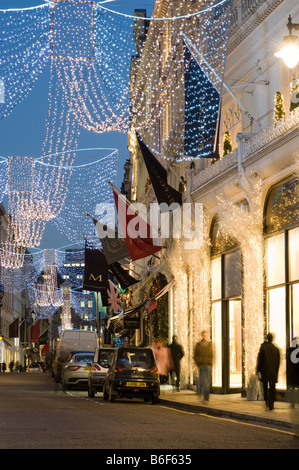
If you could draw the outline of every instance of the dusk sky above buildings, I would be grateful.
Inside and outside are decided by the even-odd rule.
[[[50,62],[34,85],[31,91],[12,111],[9,115],[0,120],[0,156],[6,158],[13,156],[27,156],[37,158],[41,155],[46,129],[46,120],[48,111],[50,70]],[[124,174],[124,163],[129,157],[127,146],[127,133],[111,132],[99,134],[81,129],[78,145],[78,149],[91,148],[117,148],[119,152],[117,179],[116,185],[120,189]],[[150,18],[155,1],[151,0],[140,1],[136,0],[115,0],[103,2],[103,5],[111,10],[133,16],[136,8],[145,8],[147,15]],[[40,248],[58,248],[72,243],[51,224],[47,224],[41,243]],[[45,4],[47,0],[0,0],[0,9],[19,9],[28,8]],[[5,199],[3,202],[5,207]]]

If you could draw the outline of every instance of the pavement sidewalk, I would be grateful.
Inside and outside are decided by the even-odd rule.
[[[238,394],[230,394],[224,395],[210,394],[210,399],[208,404],[203,404],[201,399],[196,392],[189,390],[174,391],[170,385],[161,385],[160,403],[187,411],[202,413],[215,416],[230,417],[228,418],[237,419],[286,428],[288,430],[292,431],[296,425],[299,426],[299,406],[292,409],[287,401],[279,401],[275,402],[275,409],[271,411],[266,411],[264,401],[250,401]]]

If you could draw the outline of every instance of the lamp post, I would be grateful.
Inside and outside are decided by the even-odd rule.
[[[299,61],[299,47],[298,40],[297,36],[292,34],[292,30],[299,30],[299,23],[292,23],[291,15],[289,15],[288,20],[287,27],[290,35],[284,36],[283,40],[283,44],[280,50],[273,54],[277,57],[282,58],[286,66],[291,69],[297,65]]]

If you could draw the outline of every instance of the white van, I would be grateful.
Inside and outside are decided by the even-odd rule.
[[[96,331],[84,330],[77,330],[64,330],[61,334],[58,343],[55,360],[54,360],[52,368],[52,376],[58,383],[61,379],[61,373],[63,364],[66,362],[71,352],[94,352],[98,346],[98,339]]]

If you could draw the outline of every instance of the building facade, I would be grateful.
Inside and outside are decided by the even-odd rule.
[[[274,54],[287,33],[286,24],[290,13],[294,22],[299,21],[299,6],[295,0],[279,0],[248,2],[236,0],[232,4],[230,27],[225,60],[219,127],[219,159],[199,158],[192,162],[187,158],[169,158],[181,154],[185,139],[184,102],[185,91],[183,78],[177,76],[179,69],[167,64],[167,60],[174,62],[172,42],[179,37],[170,26],[171,22],[162,21],[149,29],[143,53],[144,59],[150,68],[149,58],[161,57],[162,68],[155,70],[165,82],[179,84],[171,95],[171,100],[160,99],[159,119],[152,123],[154,128],[143,133],[143,140],[153,149],[157,148],[156,156],[168,171],[168,183],[178,189],[182,176],[187,183],[182,200],[203,206],[203,244],[198,250],[186,250],[181,240],[168,240],[168,248],[148,268],[146,259],[140,272],[143,282],[134,295],[140,301],[147,291],[152,279],[160,272],[164,273],[168,281],[175,280],[168,293],[168,340],[177,333],[186,353],[182,361],[183,382],[185,386],[193,386],[196,381],[196,370],[193,359],[193,351],[203,329],[208,329],[215,350],[212,379],[213,390],[220,393],[245,392],[248,398],[255,397],[255,369],[258,350],[266,332],[273,332],[281,352],[281,360],[278,388],[284,392],[287,386],[286,351],[294,337],[299,335],[299,290],[298,257],[299,250],[298,173],[298,156],[299,110],[291,104],[297,102],[296,81],[298,69],[288,69]],[[133,199],[148,204],[155,201],[155,195],[147,181],[148,176],[134,136],[129,137],[129,149],[131,153]],[[154,16],[178,16],[198,10],[198,2],[185,2],[177,7],[173,1],[156,2]],[[194,39],[193,57],[200,63],[201,56],[195,57],[200,43],[196,38],[198,24],[195,20],[185,27],[186,37]],[[158,82],[154,74],[147,74],[147,80],[134,80],[140,96],[140,86],[157,94],[157,88],[151,87],[149,81]],[[276,92],[283,96],[285,114],[278,120],[274,120]],[[229,140],[228,151],[224,144],[225,139]],[[177,43],[176,50],[179,54],[181,45]],[[151,104],[149,99],[146,104],[150,110]]]

